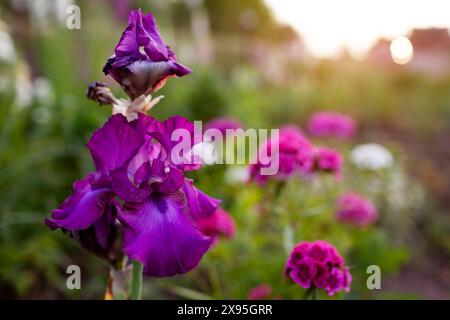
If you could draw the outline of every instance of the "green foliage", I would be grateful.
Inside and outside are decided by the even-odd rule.
[[[85,144],[94,130],[103,124],[111,110],[99,107],[84,97],[88,82],[105,79],[100,72],[112,50],[125,22],[111,19],[111,9],[102,2],[81,1],[83,15],[81,31],[70,31],[60,26],[43,30],[31,30],[15,43],[19,58],[13,65],[0,65],[1,76],[9,81],[0,91],[0,298],[102,298],[107,280],[108,264],[83,251],[66,235],[48,230],[43,221],[71,192],[71,184],[93,169]],[[169,279],[145,279],[144,298],[246,298],[249,290],[263,282],[273,287],[273,298],[300,299],[306,292],[283,277],[284,264],[289,250],[299,241],[322,239],[332,242],[347,260],[354,278],[351,294],[332,298],[373,298],[374,294],[365,288],[366,266],[377,263],[385,274],[398,274],[413,256],[427,255],[417,243],[418,225],[424,225],[426,239],[447,258],[450,252],[448,216],[430,202],[427,183],[423,185],[409,176],[408,160],[418,154],[409,154],[396,144],[388,143],[398,159],[395,167],[379,173],[364,172],[346,162],[343,181],[337,182],[334,177],[318,176],[311,181],[291,180],[278,195],[276,184],[263,188],[250,184],[231,184],[226,181],[226,166],[207,167],[192,175],[200,189],[223,200],[223,206],[236,220],[237,234],[233,240],[220,239],[195,270],[183,276]],[[206,66],[191,65],[195,72],[187,78],[169,81],[161,92],[166,98],[151,111],[160,120],[177,113],[193,120],[205,120],[224,115],[236,117],[249,128],[269,128],[292,122],[304,128],[308,117],[314,111],[328,109],[346,112],[354,116],[360,124],[360,141],[385,139],[387,133],[400,134],[400,138],[433,136],[447,132],[450,119],[450,79],[429,79],[422,75],[385,70],[360,62],[340,63],[326,61],[313,65],[293,62],[283,69],[287,79],[278,84],[265,71],[238,55],[229,55]],[[204,7],[210,15],[213,37],[224,33],[238,37],[256,37],[276,46],[285,38],[278,36],[283,26],[276,24],[261,0],[225,1],[207,0]],[[377,205],[381,218],[376,225],[362,230],[337,223],[334,218],[335,200],[344,190],[355,190],[371,198]],[[22,92],[16,93],[16,85],[25,87],[31,75],[47,78],[53,89],[53,98],[41,100],[31,96],[31,103],[24,106],[17,102]],[[172,27],[189,27],[186,21],[172,21],[188,8],[177,2],[166,7],[154,4],[163,34],[171,36]],[[71,264],[79,264],[83,271],[83,291],[73,293],[65,288],[65,268]],[[260,18],[254,29],[243,29],[240,19],[242,12],[250,8]],[[348,158],[348,151],[357,141],[343,142],[325,140],[314,142],[338,149]],[[5,7],[0,18],[11,21],[14,17],[11,8]],[[112,85],[113,90],[123,97],[119,87]],[[151,3],[137,2],[147,10]],[[400,297],[393,293],[386,293],[385,298]],[[411,294],[401,298],[415,297]]]

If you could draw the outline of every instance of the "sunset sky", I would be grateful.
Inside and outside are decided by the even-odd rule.
[[[300,0],[265,0],[274,11],[275,15],[280,21],[291,24],[301,35],[307,47],[314,55],[322,57],[332,56],[340,51],[345,45],[355,57],[362,56],[379,37],[393,38],[397,36],[404,35],[411,29],[415,27],[443,27],[450,28],[450,1],[446,0],[381,0],[373,1],[351,0],[316,0],[312,1]]]

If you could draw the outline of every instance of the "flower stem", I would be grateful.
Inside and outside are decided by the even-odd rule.
[[[303,295],[303,300],[317,300],[317,291],[315,287],[310,287],[310,288],[306,290],[304,296]]]
[[[142,290],[142,276],[143,266],[140,262],[136,261],[132,262],[133,269],[132,273],[131,288],[130,300],[141,300]]]

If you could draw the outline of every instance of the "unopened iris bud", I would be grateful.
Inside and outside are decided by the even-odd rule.
[[[142,95],[145,96],[161,88],[169,77],[180,77],[191,73],[190,69],[177,62],[175,54],[164,42],[160,35],[154,18],[152,14],[142,15],[141,10],[135,10],[130,13],[127,27],[123,33],[115,49],[115,54],[109,58],[103,69],[103,73],[110,76],[120,84],[129,97],[133,100]]]

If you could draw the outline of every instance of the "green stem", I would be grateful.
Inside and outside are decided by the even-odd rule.
[[[143,266],[140,262],[136,261],[132,262],[133,269],[132,273],[131,288],[130,300],[141,300],[142,290],[142,276]]]
[[[317,291],[315,287],[310,287],[312,288],[307,289],[303,297],[303,300],[317,300]]]

